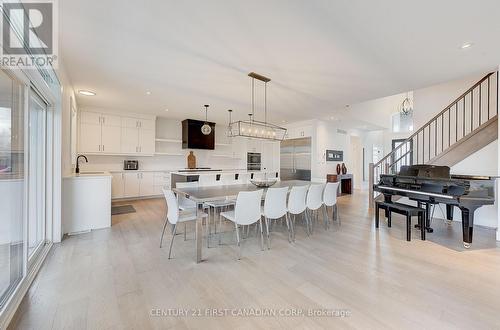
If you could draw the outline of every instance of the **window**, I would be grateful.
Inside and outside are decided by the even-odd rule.
[[[25,168],[25,147],[24,143],[25,127],[25,120],[23,86],[4,72],[0,71],[0,308],[4,304],[23,276],[26,261],[24,255],[25,241],[24,237],[26,173]]]

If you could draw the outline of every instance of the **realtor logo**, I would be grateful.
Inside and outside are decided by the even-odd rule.
[[[43,1],[4,2],[1,6],[3,12],[1,28],[2,44],[0,66],[12,68],[16,67],[23,68],[43,67],[41,68],[53,67],[57,58],[55,51],[57,50],[56,15],[57,3],[54,1],[47,0]]]

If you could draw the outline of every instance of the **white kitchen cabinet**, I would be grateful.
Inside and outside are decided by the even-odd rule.
[[[262,140],[258,139],[248,139],[247,142],[247,152],[258,153],[262,153]]]
[[[94,124],[86,123],[82,122],[80,128],[79,149],[80,153],[100,153],[102,148],[101,145],[101,124]]]
[[[149,155],[150,155],[154,154],[155,150],[155,131],[151,129],[139,128],[138,135],[138,148],[140,154]]]
[[[123,197],[127,198],[138,197],[140,192],[140,172],[131,172],[133,173],[126,172],[128,173],[124,173],[124,192]]]
[[[102,126],[101,136],[102,152],[105,153],[121,153],[121,126]]]
[[[313,127],[310,125],[306,125],[304,126],[292,127],[287,129],[287,132],[285,136],[285,139],[293,139],[307,137],[311,137],[313,133]]]
[[[152,156],[155,151],[155,119],[147,119],[130,116],[125,116],[89,111],[83,111],[80,115],[80,123],[79,152],[83,153],[102,154],[115,154]]]
[[[79,151],[87,153],[98,153],[113,154],[120,153],[121,149],[121,119],[119,116],[86,111],[81,113],[80,123]]]
[[[154,189],[154,172],[142,172],[138,174],[140,174],[139,195],[140,196],[151,196],[155,194]]]
[[[112,173],[112,198],[114,199],[119,198],[123,198],[124,196],[124,173],[120,172],[118,173]]]
[[[122,127],[121,134],[121,152],[124,154],[134,155],[139,153],[138,143],[139,135],[139,128],[135,127]]]

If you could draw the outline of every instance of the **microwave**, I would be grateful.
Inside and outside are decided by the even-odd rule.
[[[124,170],[138,170],[139,166],[138,165],[138,160],[124,160]]]
[[[261,169],[261,153],[247,153],[247,170],[256,170],[260,171]]]

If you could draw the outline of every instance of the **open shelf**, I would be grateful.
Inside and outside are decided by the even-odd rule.
[[[157,155],[172,156],[184,156],[184,154],[180,153],[163,152],[156,152],[153,154]]]
[[[157,138],[155,138],[155,141],[158,142],[175,143],[182,143],[182,140],[176,139]]]

